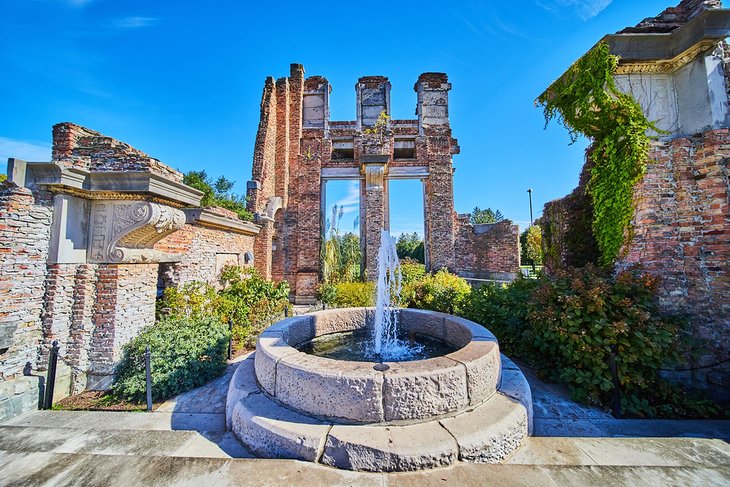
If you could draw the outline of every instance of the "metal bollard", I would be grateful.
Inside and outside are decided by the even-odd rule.
[[[152,398],[152,392],[151,369],[151,355],[150,348],[151,347],[147,346],[145,352],[145,361],[146,383],[146,391],[147,411],[151,412],[153,407]]]
[[[289,316],[289,306],[286,306],[284,310],[284,314],[285,318],[288,318]]]
[[[228,360],[231,360],[233,351],[232,332],[233,327],[232,322],[229,322],[229,339],[227,355]]]
[[[52,347],[49,353],[49,358],[45,390],[43,409],[52,409],[54,391],[59,348],[58,341],[52,341]]]
[[[613,396],[613,413],[614,417],[620,419],[622,416],[620,390],[620,383],[618,375],[616,360],[617,349],[616,345],[611,345],[610,362],[610,368],[614,387]]]

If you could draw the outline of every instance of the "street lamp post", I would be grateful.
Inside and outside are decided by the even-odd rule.
[[[534,225],[533,224],[533,220],[532,199],[532,189],[528,188],[527,192],[528,192],[529,199],[530,217],[530,226]],[[536,272],[536,268],[534,260],[533,259],[531,263],[532,265],[532,269],[534,275]]]

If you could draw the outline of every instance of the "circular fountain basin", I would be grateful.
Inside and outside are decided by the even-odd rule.
[[[444,342],[456,350],[446,355],[408,362],[384,362],[385,368],[377,362],[335,360],[303,353],[296,348],[319,336],[365,329],[372,326],[372,310],[361,308],[327,310],[282,321],[267,329],[258,340],[255,363],[256,377],[263,390],[282,404],[314,417],[350,423],[375,423],[431,419],[457,413],[482,402],[495,393],[500,369],[499,348],[495,338],[488,330],[467,320],[446,314],[408,309],[399,310],[399,327],[402,331],[422,334]]]
[[[422,360],[390,362],[339,360],[311,355],[299,350],[306,343],[328,335],[353,332],[367,334],[372,325],[375,310],[366,308],[328,310],[282,320],[264,331],[258,340],[255,354],[240,365],[231,379],[226,406],[227,425],[252,452],[261,457],[305,460],[344,469],[371,471],[408,471],[449,465],[458,461],[499,463],[522,445],[531,430],[532,404],[529,386],[520,370],[500,353],[496,338],[482,326],[456,316],[421,310],[403,309],[399,311],[399,328],[408,335],[421,335],[450,347],[445,353]]]

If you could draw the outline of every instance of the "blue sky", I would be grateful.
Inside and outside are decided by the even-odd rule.
[[[544,130],[542,112],[532,101],[575,60],[605,35],[654,15],[678,0],[497,0],[453,2],[403,1],[387,3],[333,1],[309,2],[219,1],[215,2],[79,0],[0,0],[0,67],[0,170],[8,157],[49,160],[52,124],[70,120],[126,142],[181,170],[204,169],[213,177],[224,175],[237,181],[236,190],[244,191],[250,172],[262,87],[265,76],[287,76],[290,62],[303,63],[307,75],[324,75],[332,84],[331,111],[332,120],[353,120],[355,109],[354,83],[362,75],[386,75],[392,82],[392,117],[413,119],[415,106],[414,82],[422,71],[446,71],[453,86],[450,111],[453,132],[461,147],[461,154],[454,157],[456,210],[463,214],[475,206],[495,208],[524,227],[529,221],[527,188],[532,188],[536,218],[545,202],[569,193],[577,183],[585,141],[570,146],[567,132],[555,124]],[[416,184],[405,184],[391,196],[393,234],[422,228],[422,205]],[[345,184],[328,198],[330,202],[347,200],[350,188]]]

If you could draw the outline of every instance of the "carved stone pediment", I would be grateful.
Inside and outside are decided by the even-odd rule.
[[[88,248],[88,261],[98,263],[119,263],[164,262],[179,260],[179,256],[169,255],[152,249],[153,245],[166,236],[181,228],[186,222],[185,214],[180,210],[162,204],[143,201],[93,201],[92,210],[90,240]]]

